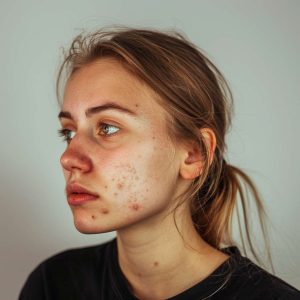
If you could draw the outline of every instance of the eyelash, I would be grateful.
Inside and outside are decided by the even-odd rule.
[[[116,134],[120,129],[120,128],[114,125],[106,123],[99,123],[97,127],[97,134],[98,134],[105,137],[110,137]],[[61,137],[63,137],[63,141],[69,143],[72,139],[73,138],[69,136],[72,131],[73,133],[73,130],[65,129],[67,128],[63,128],[58,130],[58,135]],[[99,134],[99,131],[105,127],[105,126],[117,128],[118,129],[117,132],[114,132],[110,134]]]

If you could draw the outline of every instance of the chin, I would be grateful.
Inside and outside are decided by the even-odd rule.
[[[101,224],[95,224],[95,222],[93,222],[93,220],[90,221],[74,219],[74,224],[76,228],[80,233],[87,234],[97,234],[109,232],[114,231],[114,229],[110,228],[109,228],[106,226],[101,226]]]
[[[103,233],[111,231],[114,229],[108,228],[107,223],[105,220],[99,220],[99,216],[95,216],[92,214],[82,211],[73,212],[74,224],[77,230],[82,233],[85,234],[96,234]]]

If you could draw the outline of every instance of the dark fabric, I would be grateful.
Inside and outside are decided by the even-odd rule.
[[[19,296],[19,300],[125,300],[137,300],[130,292],[129,285],[119,266],[116,239],[101,245],[79,249],[69,250],[56,255],[41,263],[29,276]],[[282,280],[270,274],[245,257],[241,256],[237,247],[229,247],[221,250],[230,255],[229,259],[222,264],[212,273],[208,277],[189,289],[169,299],[170,300],[199,300],[203,299],[222,300],[230,299],[249,300],[256,300],[260,299],[267,300],[293,300],[300,299],[300,292]]]

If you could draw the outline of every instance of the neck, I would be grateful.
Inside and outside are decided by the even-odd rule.
[[[144,223],[117,231],[118,256],[120,267],[122,271],[131,285],[135,294],[141,299],[159,299],[171,297],[195,284],[212,272],[227,256],[213,248],[208,244],[199,236],[194,227],[189,213],[187,208],[177,208],[175,216],[177,228],[174,223],[173,213],[163,217],[157,216],[146,221]]]

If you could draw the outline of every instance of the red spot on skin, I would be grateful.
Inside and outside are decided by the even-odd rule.
[[[156,260],[153,265],[156,266],[160,265],[159,264]]]
[[[139,204],[135,203],[132,203],[130,206],[132,209],[136,211],[139,210],[140,207]]]
[[[108,214],[109,212],[109,210],[105,208],[102,208],[101,210],[102,214]]]
[[[118,189],[122,189],[124,185],[122,183],[118,183],[117,185]]]

